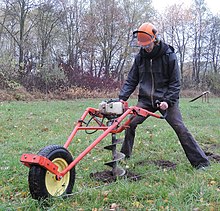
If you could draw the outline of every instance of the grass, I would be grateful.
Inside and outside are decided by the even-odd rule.
[[[150,118],[138,127],[132,159],[123,162],[123,167],[141,176],[141,180],[135,181],[119,178],[116,182],[108,184],[90,178],[90,173],[104,170],[108,168],[102,164],[111,157],[110,152],[102,149],[111,142],[110,136],[104,139],[85,157],[76,165],[76,179],[72,195],[67,198],[51,198],[46,202],[33,200],[30,195],[27,181],[29,169],[20,163],[20,156],[24,153],[36,153],[42,148],[48,145],[55,144],[63,145],[73,128],[74,124],[79,118],[87,107],[97,107],[101,99],[91,99],[87,100],[65,101],[0,102],[0,152],[1,156],[0,167],[0,210],[91,210],[95,211],[108,210],[214,210],[220,210],[220,164],[211,160],[212,166],[205,171],[199,171],[192,168],[187,160],[175,134],[164,120]],[[216,154],[220,154],[220,107],[219,109],[220,99],[212,98],[209,103],[199,100],[189,104],[189,99],[185,98],[180,100],[180,105],[185,123],[203,149]],[[90,135],[80,131],[69,148],[74,157],[87,147],[100,132]],[[163,160],[172,162],[176,164],[176,170],[160,168],[149,161],[156,161]],[[134,105],[136,101],[131,99],[129,104]],[[118,136],[123,137],[123,132]]]

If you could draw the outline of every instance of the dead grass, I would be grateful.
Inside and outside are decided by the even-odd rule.
[[[118,97],[119,89],[105,90],[91,90],[84,88],[78,87],[74,87],[65,91],[60,91],[50,92],[46,94],[38,91],[28,92],[25,88],[21,86],[13,90],[0,90],[0,101],[24,101],[45,100],[50,100],[54,99],[59,100],[70,100],[86,98],[105,98],[107,99],[112,98],[116,98]],[[196,97],[206,90],[201,91],[197,90],[182,90],[180,94],[181,97],[190,98]],[[132,94],[135,98],[137,97],[137,93]],[[210,97],[214,97],[214,95],[210,93]]]
[[[23,101],[44,100],[50,100],[54,99],[59,100],[69,100],[85,98],[117,98],[118,96],[119,91],[118,89],[110,90],[89,90],[85,88],[78,87],[74,87],[65,91],[58,91],[46,93],[42,93],[38,91],[29,92],[24,89],[26,88],[20,87],[17,88],[13,90],[0,90],[0,101]]]

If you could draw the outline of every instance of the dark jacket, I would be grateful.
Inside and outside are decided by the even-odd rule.
[[[180,87],[180,79],[178,63],[173,47],[169,46],[161,41],[159,46],[155,46],[151,53],[147,53],[144,49],[140,49],[139,53],[136,55],[135,60],[126,80],[119,94],[119,98],[126,101],[134,91],[139,83],[139,90],[138,101],[142,103],[147,106],[155,107],[155,101],[158,100],[167,102],[169,106],[171,106],[178,101],[179,97]]]

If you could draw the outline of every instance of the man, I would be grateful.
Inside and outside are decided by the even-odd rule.
[[[178,62],[173,48],[160,40],[158,33],[154,25],[150,23],[144,23],[139,27],[138,31],[133,32],[133,45],[135,38],[137,46],[141,47],[139,52],[136,56],[133,65],[123,86],[119,95],[119,99],[126,101],[134,91],[138,84],[139,85],[138,106],[153,112],[157,111],[159,109],[162,113],[166,111],[167,115],[165,119],[175,131],[188,159],[193,167],[197,169],[205,167],[210,165],[207,157],[183,123],[178,103],[179,99],[180,85],[180,80]],[[128,159],[131,155],[135,136],[135,130],[138,124],[143,123],[147,117],[137,116],[131,120],[130,127],[126,129],[125,138],[121,150]],[[160,101],[159,105],[154,102]]]

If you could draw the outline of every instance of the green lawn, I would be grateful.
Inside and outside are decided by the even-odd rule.
[[[108,210],[182,210],[220,210],[220,163],[215,160],[211,160],[211,167],[204,171],[199,171],[192,168],[186,158],[175,134],[164,120],[154,118],[150,118],[138,127],[133,155],[130,160],[122,162],[122,166],[129,171],[141,176],[141,180],[133,181],[128,178],[120,178],[115,182],[108,184],[90,178],[90,174],[108,169],[103,163],[107,160],[111,160],[111,153],[102,148],[112,142],[110,136],[104,139],[85,157],[76,165],[76,178],[72,196],[65,198],[54,198],[47,200],[47,203],[33,200],[30,195],[28,185],[28,173],[29,169],[20,163],[20,156],[24,153],[36,153],[45,146],[53,144],[63,145],[70,134],[76,122],[87,107],[97,107],[101,99],[85,99],[73,101],[60,101],[10,102],[0,102],[0,152],[1,156],[0,167],[0,210],[91,210],[95,211]],[[185,124],[205,151],[220,155],[220,98],[211,98],[209,103],[198,100],[190,104],[188,98],[180,99],[180,104]],[[90,135],[81,130],[68,148],[74,157],[75,157],[91,143],[100,133],[98,132]],[[162,168],[155,164],[163,160],[175,164],[176,169]],[[136,100],[130,100],[129,105],[135,105]],[[123,132],[118,137],[123,138]]]

